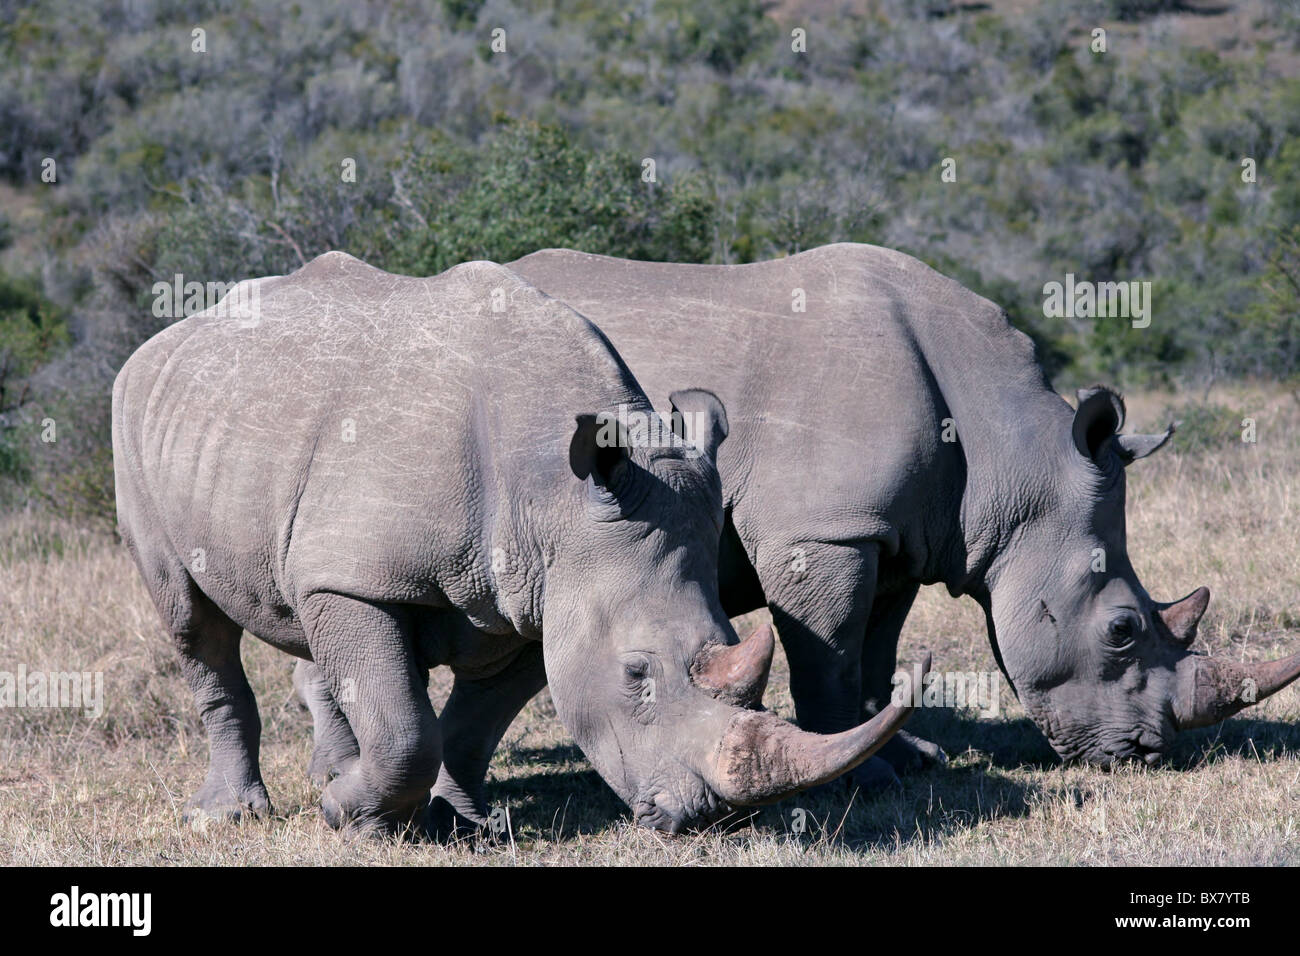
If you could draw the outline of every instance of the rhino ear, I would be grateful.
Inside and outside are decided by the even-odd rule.
[[[675,391],[669,395],[672,411],[671,421],[673,430],[678,437],[700,449],[706,455],[715,460],[718,448],[729,432],[729,425],[725,407],[712,391],[692,388]]]
[[[1165,444],[1176,430],[1172,422],[1163,433],[1142,435],[1136,434],[1118,436],[1115,443],[1117,454],[1125,465],[1151,454]]]
[[[1072,429],[1074,443],[1079,453],[1097,464],[1104,464],[1104,457],[1111,442],[1122,426],[1125,418],[1125,408],[1121,395],[1106,387],[1097,385],[1077,390],[1078,404]]]
[[[1073,427],[1074,442],[1080,453],[1099,464],[1103,464],[1105,455],[1113,452],[1124,466],[1152,453],[1165,444],[1175,431],[1172,423],[1164,433],[1152,435],[1119,435],[1125,416],[1125,407],[1121,395],[1103,386],[1091,386],[1077,391],[1078,405]]]
[[[582,414],[576,416],[577,425],[569,447],[569,464],[574,475],[585,481],[589,476],[595,484],[604,488],[610,488],[619,469],[627,461],[628,455],[627,437],[616,417],[607,412],[600,415]]]

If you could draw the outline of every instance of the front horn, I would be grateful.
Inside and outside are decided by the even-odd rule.
[[[1198,624],[1207,609],[1211,594],[1207,588],[1201,587],[1179,601],[1168,603],[1156,603],[1155,607],[1157,616],[1172,639],[1183,646],[1189,646],[1196,638]]]
[[[754,630],[748,638],[734,645],[711,643],[702,648],[692,663],[690,671],[692,682],[712,696],[740,707],[753,708],[760,705],[767,683],[775,647],[773,632],[770,624],[764,624]]]
[[[1243,664],[1195,655],[1184,658],[1178,665],[1177,689],[1173,704],[1175,722],[1179,729],[1190,729],[1213,725],[1272,695],[1300,677],[1300,652],[1284,659],[1256,664]]]
[[[752,806],[776,802],[792,794],[829,781],[853,769],[874,754],[901,727],[913,710],[912,704],[901,706],[891,702],[867,723],[838,734],[822,735],[806,732],[766,711],[743,711],[733,716],[705,772],[706,779],[721,798],[734,806]],[[927,652],[922,663],[922,680],[929,670],[931,657]]]

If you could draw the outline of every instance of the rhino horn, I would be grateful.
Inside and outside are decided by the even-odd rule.
[[[1207,588],[1201,587],[1178,601],[1165,604],[1156,603],[1156,615],[1169,636],[1176,642],[1185,646],[1190,645],[1196,637],[1198,623],[1204,614],[1210,599],[1210,593]]]
[[[764,624],[754,630],[748,638],[736,644],[728,645],[713,643],[705,646],[692,662],[691,677],[696,685],[718,699],[741,707],[752,708],[760,705],[766,687],[775,648],[774,636],[770,624]]]
[[[1173,704],[1174,718],[1179,729],[1191,729],[1215,724],[1275,693],[1300,677],[1300,652],[1284,659],[1255,664],[1243,664],[1195,655],[1185,658],[1179,663],[1177,690]]]
[[[789,795],[829,781],[858,766],[876,752],[904,723],[914,707],[889,704],[868,722],[846,732],[825,735],[806,732],[768,712],[747,710],[734,714],[705,774],[712,788],[727,802],[736,806],[752,806],[775,802]],[[922,676],[929,671],[930,655],[926,654],[922,667]]]

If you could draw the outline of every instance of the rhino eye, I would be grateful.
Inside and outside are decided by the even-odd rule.
[[[626,659],[623,663],[624,675],[629,683],[637,683],[645,679],[649,671],[649,662],[647,658],[637,656]]]
[[[1112,619],[1108,625],[1106,638],[1109,644],[1119,649],[1124,649],[1131,645],[1138,629],[1137,621],[1130,613]]]
[[[622,664],[624,675],[624,692],[630,699],[632,707],[632,718],[643,724],[648,725],[657,720],[656,695],[656,679],[650,676],[653,672],[652,662],[647,655],[635,654],[624,657]]]

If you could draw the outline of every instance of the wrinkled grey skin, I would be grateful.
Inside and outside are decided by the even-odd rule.
[[[519,707],[548,680],[559,717],[599,772],[643,822],[673,830],[726,808],[709,776],[733,720],[749,734],[758,718],[693,686],[687,670],[704,644],[736,642],[715,590],[722,493],[713,459],[680,442],[657,448],[595,449],[574,416],[649,404],[625,366],[592,324],[497,264],[469,263],[427,280],[391,276],[340,253],[329,253],[289,276],[259,280],[261,321],[250,328],[209,311],[176,323],[139,348],[114,383],[113,431],[119,527],[176,646],[210,739],[212,765],[190,811],[215,817],[266,812],[271,805],[258,767],[259,718],[239,657],[241,629],[317,666],[316,716],[338,746],[319,755],[317,770],[332,776],[321,801],[329,823],[390,831],[423,824],[431,786],[441,769],[457,810],[482,822],[481,779],[488,756]],[[427,668],[443,664],[456,671],[455,691],[440,721],[427,700]],[[724,765],[735,779],[748,765]]]
[[[1087,391],[1077,413],[1048,386],[1028,338],[1011,326],[1001,309],[907,255],[868,245],[835,244],[776,261],[739,266],[702,266],[633,262],[563,250],[540,251],[510,265],[534,284],[588,316],[608,335],[659,409],[668,409],[674,384],[688,380],[713,390],[729,410],[730,438],[718,455],[727,516],[719,576],[723,605],[730,616],[768,604],[789,658],[792,690],[802,728],[828,733],[852,725],[888,700],[899,633],[920,584],[944,583],[952,595],[971,595],[984,607],[994,654],[1030,714],[1059,754],[1107,765],[1130,756],[1153,762],[1169,745],[1176,725],[1200,726],[1243,706],[1233,700],[1235,675],[1211,673],[1187,650],[1208,593],[1198,591],[1169,612],[1176,638],[1130,565],[1125,540],[1125,464],[1158,448],[1166,436],[1116,436],[1123,419],[1122,403],[1108,390]],[[896,768],[941,751],[900,733],[881,752]],[[1274,688],[1294,678],[1295,662],[1267,678]],[[793,311],[796,289],[806,295],[806,312]],[[947,418],[954,421],[956,442],[942,440]],[[1105,571],[1093,571],[1097,553],[1105,554]],[[1223,700],[1188,702],[1215,691]]]

